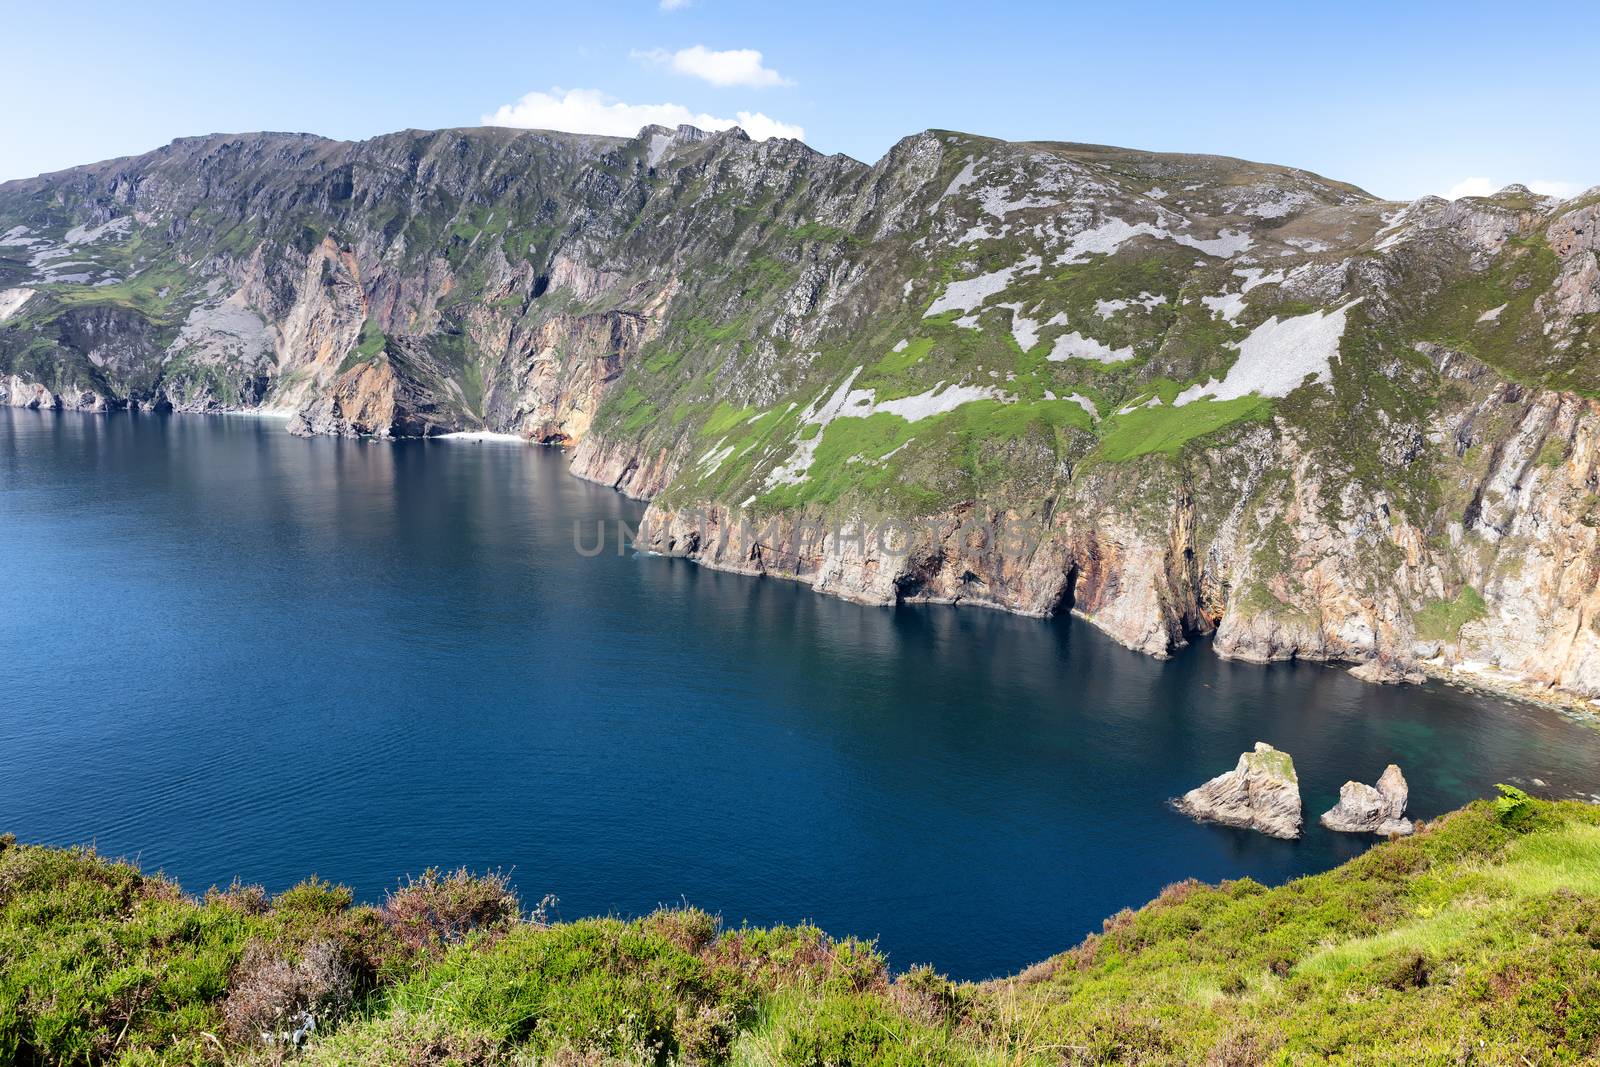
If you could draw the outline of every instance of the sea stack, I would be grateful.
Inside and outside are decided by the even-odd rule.
[[[1186,794],[1174,804],[1181,811],[1199,820],[1255,830],[1274,837],[1293,840],[1301,837],[1303,818],[1297,774],[1291,756],[1263,742],[1256,742],[1253,751],[1241,754],[1236,769],[1216,777]]]
[[[1405,815],[1409,794],[1408,785],[1398,765],[1389,764],[1374,787],[1350,780],[1341,787],[1339,802],[1321,817],[1320,822],[1329,829],[1340,832],[1408,836],[1414,831],[1414,824]]]

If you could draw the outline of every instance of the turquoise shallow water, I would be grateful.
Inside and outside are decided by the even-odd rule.
[[[855,607],[780,581],[753,580],[632,553],[578,554],[572,524],[637,520],[642,506],[571,477],[561,453],[506,443],[302,441],[274,421],[234,417],[56,414],[0,410],[0,829],[34,842],[85,843],[165,869],[193,891],[238,877],[279,890],[313,870],[375,900],[401,876],[431,865],[509,868],[525,900],[556,893],[561,915],[630,914],[686,899],[736,922],[816,921],[831,932],[877,936],[897,967],[927,961],[964,978],[1006,973],[1072,944],[1109,914],[1182,877],[1283,879],[1339,863],[1366,843],[1312,826],[1298,844],[1189,822],[1164,802],[1227,767],[1257,738],[1293,753],[1312,821],[1350,776],[1372,781],[1391,759],[1407,770],[1416,814],[1431,817],[1510,779],[1544,779],[1547,793],[1600,792],[1600,733],[1550,713],[1441,687],[1376,688],[1320,665],[1230,665],[1200,648],[1163,663],[1127,651],[1082,622],[1029,620],[976,609]]]

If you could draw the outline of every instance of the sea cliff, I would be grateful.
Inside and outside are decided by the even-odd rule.
[[[1351,662],[1371,681],[1412,681],[1429,673],[1578,704],[1600,696],[1599,392],[1600,191],[1560,201],[1514,186],[1488,197],[1391,203],[1302,170],[1232,159],[1052,143],[1017,144],[936,129],[909,136],[872,166],[786,140],[650,126],[632,139],[493,129],[398,133],[355,144],[281,133],[186,138],[151,153],[0,185],[0,402],[49,409],[289,410],[292,433],[403,437],[490,430],[573,449],[573,472],[650,502],[641,534],[647,548],[736,572],[787,577],[863,602],[947,601],[1039,615],[1071,610],[1131,646],[1160,657],[1203,635],[1224,657]],[[879,544],[886,525],[921,531],[909,544]]]

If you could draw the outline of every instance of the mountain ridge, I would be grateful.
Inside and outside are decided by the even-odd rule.
[[[481,125],[429,128],[410,127],[359,139],[342,139],[306,131],[274,130],[222,131],[180,136],[150,150],[0,181],[0,190],[12,185],[56,178],[77,171],[95,171],[114,164],[142,160],[167,150],[198,144],[267,138],[305,139],[332,146],[356,146],[399,137],[418,138],[443,134],[470,136],[479,131],[499,131],[511,134],[555,138],[576,138],[621,144],[658,132],[667,135],[683,132],[697,139],[738,134],[750,142],[749,135],[738,125],[722,131],[707,131],[688,123],[670,127],[649,123],[632,137],[583,133],[540,128]],[[1222,163],[1269,167],[1295,173],[1331,184],[1343,185],[1369,199],[1398,204],[1410,201],[1387,199],[1304,168],[1266,163],[1248,158],[1209,153],[1188,153],[1156,149],[1144,149],[1098,143],[1037,139],[1012,141],[945,127],[930,127],[901,138],[896,144],[922,137],[957,136],[964,139],[1045,149],[1066,149],[1089,153],[1099,152],[1161,160],[1202,159]],[[797,138],[768,138],[803,146],[822,157],[848,159],[868,169],[875,165],[845,153],[826,153]],[[1519,183],[1512,183],[1494,195],[1513,189],[1528,190]],[[1600,190],[1598,186],[1568,199],[1579,199]],[[893,152],[893,145],[879,161]]]

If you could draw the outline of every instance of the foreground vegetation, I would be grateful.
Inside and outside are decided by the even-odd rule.
[[[313,879],[272,898],[248,886],[186,898],[172,882],[86,851],[24,846],[0,838],[0,1062],[30,1064],[358,1063],[552,1063],[921,1064],[1418,1062],[1499,1064],[1591,1061],[1600,1056],[1600,807],[1530,800],[1513,791],[1496,803],[1479,802],[1331,871],[1270,890],[1252,881],[1175,884],[1139,911],[1122,911],[1076,948],[1004,981],[957,985],[922,967],[893,976],[870,943],[831,939],[815,928],[727,929],[698,909],[664,910],[640,919],[546,923],[542,906],[524,914],[502,878],[431,872],[392,893],[382,907],[352,906],[350,891]]]

